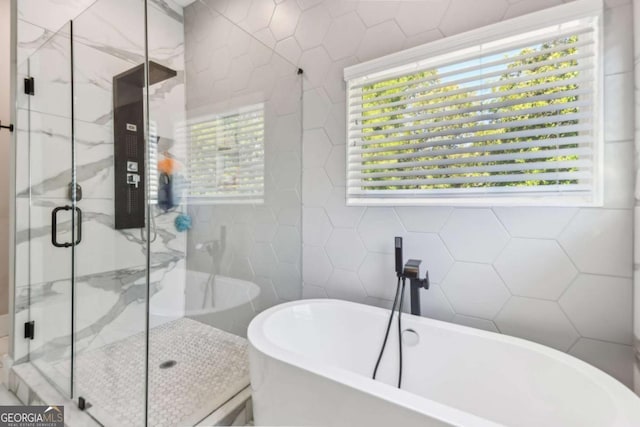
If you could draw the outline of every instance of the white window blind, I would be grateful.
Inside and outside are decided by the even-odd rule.
[[[158,164],[158,133],[156,121],[149,121],[149,134],[148,157],[149,163],[147,169],[147,174],[149,195],[148,199],[150,204],[156,204],[157,201],[159,181]]]
[[[186,128],[189,142],[187,171],[190,202],[225,203],[262,203],[264,196],[264,104],[257,104],[226,113],[190,121]]]
[[[428,55],[428,44],[422,57],[411,50],[412,61],[389,68],[367,64],[344,70],[348,88],[347,200],[351,204],[420,204],[435,200],[508,203],[571,204],[595,204],[599,197],[600,166],[600,76],[599,14],[554,22],[546,20],[537,27],[503,36],[494,28],[491,36],[480,43],[469,36],[465,45],[438,55]]]

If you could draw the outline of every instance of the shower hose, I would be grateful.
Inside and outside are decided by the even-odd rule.
[[[405,278],[398,277],[396,291],[389,319],[384,338],[374,370],[372,378],[375,380],[380,363],[386,346],[392,323],[395,310],[398,308],[398,328],[399,362],[399,370],[397,387],[401,388],[403,364],[402,341],[402,333],[401,318],[405,286]]]

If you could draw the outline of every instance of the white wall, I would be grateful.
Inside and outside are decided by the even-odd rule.
[[[9,181],[11,135],[7,129],[0,131],[0,315],[8,314],[8,275],[9,243]],[[0,0],[0,58],[3,58],[0,62],[0,119],[4,125],[9,125],[11,116],[10,87],[10,46],[11,42],[10,37],[11,27],[10,0]],[[3,327],[0,331],[0,336],[5,335],[6,332]]]
[[[296,0],[244,0],[231,2],[203,0],[305,70],[303,113],[303,292],[305,297],[333,297],[388,307],[395,288],[391,239],[396,235],[404,236],[407,257],[422,258],[432,277],[432,289],[422,293],[423,312],[427,316],[531,339],[570,353],[592,363],[631,385],[631,310],[633,173],[632,26],[630,1],[616,1],[607,6],[605,20],[606,176],[604,209],[547,208],[485,208],[481,209],[423,208],[365,208],[345,206],[345,88],[341,73],[345,66],[523,14],[563,3],[559,0],[439,0],[418,2],[392,1]],[[264,14],[271,15],[270,20],[257,19]]]

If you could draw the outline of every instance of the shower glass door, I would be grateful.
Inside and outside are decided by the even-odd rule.
[[[73,20],[73,60],[75,111],[74,116],[77,178],[84,197],[77,203],[83,212],[83,239],[77,249],[75,277],[74,398],[85,400],[89,414],[106,426],[145,426],[146,358],[147,254],[144,199],[140,200],[146,181],[129,182],[128,176],[139,178],[144,169],[144,147],[148,138],[145,123],[145,2],[141,0],[99,0]]]
[[[30,361],[66,396],[72,396],[73,372],[73,329],[74,253],[81,237],[80,215],[70,190],[75,186],[75,173],[73,136],[71,23],[68,23],[37,50],[23,66],[18,111],[20,122],[18,160],[27,160],[27,174],[22,173],[17,179],[17,206],[28,216],[20,221],[27,221],[28,274],[18,276],[17,293],[19,300],[28,301],[28,314],[24,320],[32,325],[32,340],[25,336]],[[27,283],[20,283],[25,278]]]

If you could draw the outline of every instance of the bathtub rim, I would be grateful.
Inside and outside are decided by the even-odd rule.
[[[352,306],[369,313],[389,313],[388,309],[343,300],[322,298],[300,300],[283,303],[272,307],[262,312],[253,319],[248,328],[247,336],[250,351],[255,350],[266,356],[336,382],[342,385],[372,396],[386,400],[412,411],[420,413],[446,423],[462,426],[471,425],[481,427],[500,426],[501,424],[430,399],[383,383],[342,368],[322,363],[302,354],[298,354],[280,347],[267,339],[263,332],[265,323],[272,314],[295,306],[325,304]],[[525,349],[551,358],[576,370],[587,377],[602,389],[611,399],[614,408],[620,412],[625,420],[640,419],[640,407],[638,397],[622,383],[599,369],[573,356],[556,349],[524,339],[425,317],[418,317],[417,321],[454,332],[476,336],[482,338],[519,346]],[[635,405],[637,409],[632,412],[627,412]]]
[[[185,309],[185,317],[194,316],[202,316],[214,313],[220,313],[237,308],[244,305],[249,304],[253,307],[255,302],[257,301],[261,294],[262,290],[258,284],[252,281],[216,274],[213,279],[220,278],[221,282],[228,282],[233,285],[235,282],[240,283],[250,289],[251,299],[241,302],[243,303],[228,306],[215,308],[216,307],[210,307],[203,309]],[[199,273],[208,278],[210,277],[210,273],[201,272],[193,270],[195,273]]]

